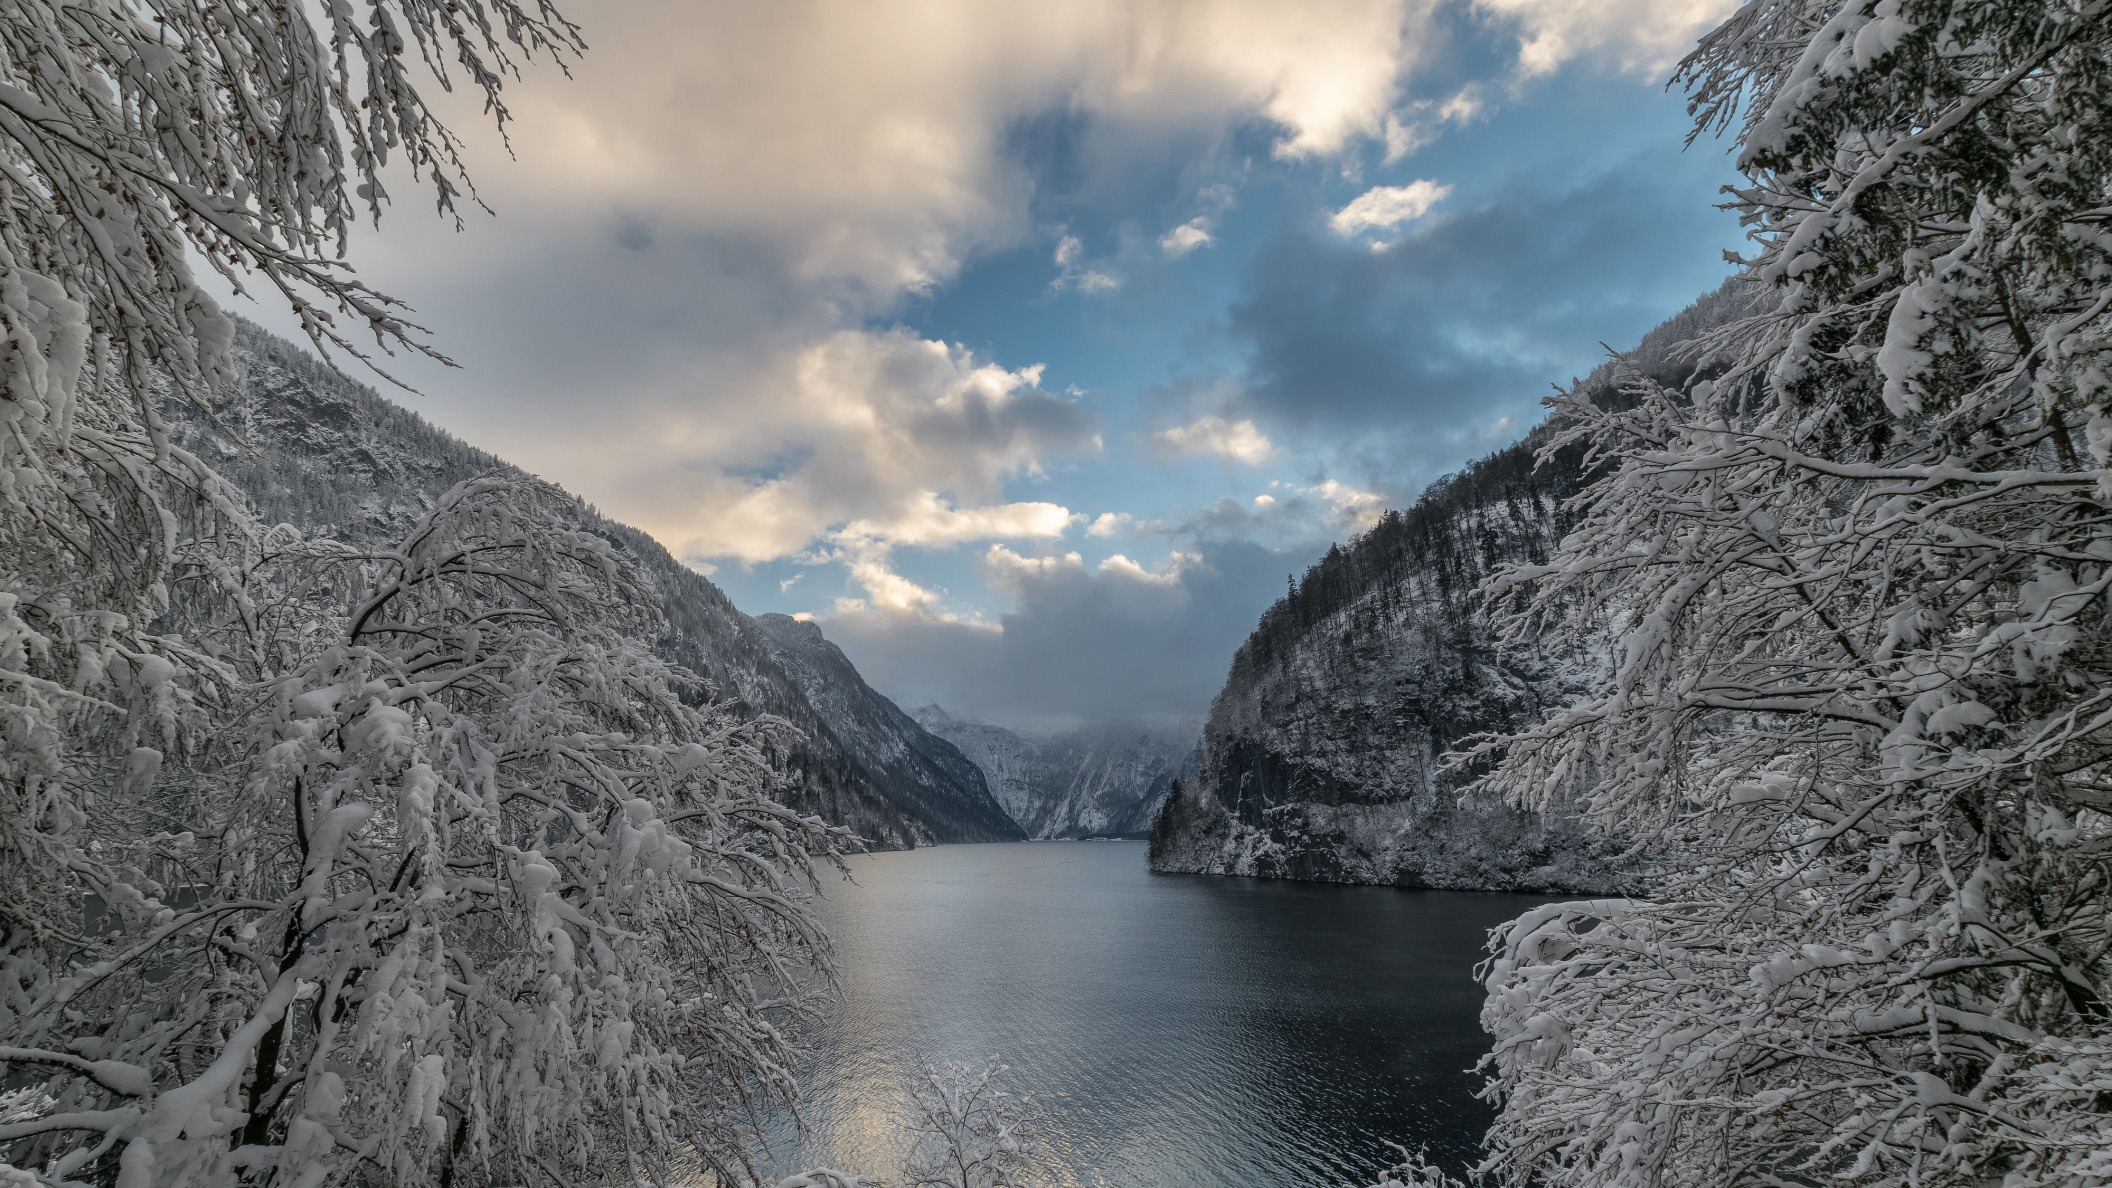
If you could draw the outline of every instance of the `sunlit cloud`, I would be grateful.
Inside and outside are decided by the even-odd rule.
[[[1169,256],[1178,257],[1183,256],[1199,248],[1210,246],[1215,242],[1210,230],[1211,223],[1208,217],[1197,217],[1168,231],[1159,240],[1160,249]]]
[[[1404,186],[1375,186],[1353,200],[1330,218],[1329,225],[1338,235],[1351,236],[1370,231],[1388,231],[1425,216],[1435,204],[1452,193],[1452,187],[1427,180],[1416,180]]]
[[[1097,568],[1099,573],[1121,577],[1129,581],[1171,588],[1179,586],[1182,582],[1186,571],[1200,564],[1202,560],[1199,554],[1175,551],[1156,570],[1148,569],[1122,554],[1113,554],[1103,560]]]
[[[1083,519],[1063,506],[1046,502],[1020,502],[963,509],[947,505],[935,492],[925,491],[904,500],[886,519],[859,518],[848,523],[834,535],[840,541],[873,541],[896,545],[940,547],[995,538],[1011,539],[1060,537],[1073,522]]]
[[[1229,421],[1211,414],[1189,424],[1168,429],[1154,435],[1154,440],[1165,452],[1179,456],[1216,456],[1256,465],[1268,460],[1275,452],[1274,446],[1251,420]]]
[[[1593,0],[1588,4],[1569,0],[1473,0],[1478,10],[1517,25],[1520,34],[1519,67],[1527,76],[1544,75],[1572,59],[1589,56],[1604,58],[1621,71],[1646,75],[1662,75],[1690,50],[1700,35],[1736,11],[1740,0]]]
[[[697,462],[670,475],[651,474],[663,496],[642,524],[685,557],[728,557],[751,563],[794,555],[818,540],[937,546],[998,537],[1038,537],[1061,533],[1074,517],[1055,503],[1000,499],[1006,479],[1037,475],[1052,461],[1095,453],[1101,444],[1094,421],[1070,400],[1040,390],[1040,368],[1011,369],[982,361],[966,350],[899,330],[876,332],[845,330],[795,354],[759,384],[770,397],[746,411],[759,423],[740,431],[716,421],[672,423],[658,436],[664,447],[691,453],[720,473],[699,475]],[[783,460],[758,477],[743,477],[741,468],[769,458]]]
[[[1360,533],[1378,521],[1388,502],[1382,493],[1329,479],[1311,484],[1272,481],[1268,489],[1245,501],[1227,496],[1176,521],[1153,523],[1152,529],[1178,539],[1245,542],[1273,546],[1308,540],[1342,540]]]
[[[1100,538],[1110,538],[1128,531],[1136,522],[1134,517],[1128,513],[1116,512],[1107,512],[1096,517],[1086,529],[1086,534],[1091,537]]]

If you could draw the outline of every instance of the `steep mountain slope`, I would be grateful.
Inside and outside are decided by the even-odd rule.
[[[1433,887],[1598,892],[1620,889],[1631,880],[1614,863],[1620,847],[1567,819],[1546,820],[1486,798],[1460,800],[1467,773],[1440,770],[1439,757],[1475,733],[1516,730],[1588,690],[1604,671],[1596,655],[1554,655],[1533,641],[1501,651],[1474,595],[1479,582],[1507,564],[1542,562],[1570,524],[1562,505],[1585,480],[1583,450],[1572,447],[1536,469],[1533,454],[1548,438],[1546,427],[1431,487],[1406,511],[1392,511],[1347,548],[1336,547],[1269,611],[1236,655],[1204,727],[1200,771],[1166,806],[1153,826],[1150,862],[1155,870]],[[1678,343],[1745,310],[1745,295],[1726,286],[1651,332],[1630,359],[1669,381],[1692,369],[1672,356]],[[1584,382],[1618,400],[1609,367]]]
[[[1093,724],[1037,741],[1000,727],[957,719],[935,704],[914,711],[913,716],[934,734],[955,745],[981,768],[1000,802],[1031,838],[1042,839],[1143,835],[1175,779],[1194,773],[1199,725],[1194,719],[1166,718]]]
[[[923,820],[949,821],[952,840],[1022,840],[1026,835],[989,792],[983,771],[952,744],[928,732],[913,717],[870,688],[838,646],[827,640],[818,624],[770,612],[752,620],[771,646],[772,658],[795,681],[834,732],[876,772],[890,791],[890,799]]]
[[[211,417],[178,397],[163,402],[172,437],[208,460],[246,492],[264,520],[355,541],[383,540],[409,523],[455,482],[508,464],[439,430],[410,412],[332,371],[302,350],[244,323],[236,336],[242,382],[210,397]],[[997,840],[1019,836],[966,767],[922,769],[907,783],[889,756],[915,745],[881,723],[855,740],[847,739],[779,661],[772,641],[712,583],[682,565],[644,533],[588,513],[598,530],[626,546],[658,583],[666,600],[671,636],[659,643],[667,657],[695,672],[743,712],[784,717],[805,737],[788,755],[786,802],[850,828],[878,848],[896,849],[937,842]]]

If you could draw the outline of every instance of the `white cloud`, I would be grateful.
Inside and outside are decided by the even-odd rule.
[[[1032,557],[1024,556],[1000,544],[993,544],[985,552],[983,562],[987,579],[992,589],[1016,596],[1029,582],[1042,581],[1067,573],[1084,574],[1085,568],[1081,554],[1075,551]]]
[[[864,612],[991,627],[974,616],[961,616],[946,608],[943,592],[925,587],[895,571],[894,550],[899,546],[942,548],[985,539],[1028,539],[1061,537],[1073,522],[1084,518],[1059,505],[1043,502],[1024,502],[959,509],[946,504],[930,491],[911,498],[885,520],[854,519],[829,536],[831,547],[815,554],[815,559],[842,562],[851,581],[864,591],[864,598],[838,600],[838,613]],[[1015,557],[1000,544],[991,548]]]
[[[1481,84],[1471,83],[1443,101],[1421,100],[1386,115],[1382,136],[1386,148],[1383,164],[1391,165],[1437,139],[1446,127],[1470,122],[1485,111],[1486,101]]]
[[[1123,283],[1120,277],[1112,273],[1081,266],[1082,244],[1076,236],[1062,235],[1052,258],[1061,271],[1050,287],[1057,290],[1070,289],[1090,295],[1112,292],[1120,289]]]
[[[1547,74],[1571,59],[1596,56],[1625,72],[1647,75],[1665,74],[1694,44],[1700,35],[1736,11],[1740,0],[1565,0],[1474,0],[1477,9],[1518,26],[1520,39],[1519,67],[1528,76]]]
[[[1074,521],[1084,519],[1060,505],[1046,502],[1020,502],[960,509],[943,502],[935,492],[923,491],[904,498],[885,519],[862,518],[848,522],[835,536],[842,541],[875,541],[895,545],[941,547],[993,538],[1014,539],[1060,537]]]
[[[1205,416],[1190,424],[1169,429],[1154,435],[1154,440],[1169,453],[1186,456],[1218,456],[1232,459],[1251,465],[1257,465],[1269,459],[1274,453],[1274,446],[1250,419],[1230,422],[1216,415]]]
[[[1150,570],[1120,553],[1114,554],[1103,560],[1097,568],[1100,574],[1125,579],[1132,582],[1171,589],[1181,585],[1188,570],[1201,563],[1201,557],[1197,554],[1174,551],[1157,571]]]
[[[1085,580],[1089,573],[1081,555],[1075,551],[1029,557],[998,544],[994,544],[984,553],[983,564],[991,588],[1016,597],[1033,587],[1046,588],[1053,583]],[[1186,575],[1202,564],[1201,555],[1175,550],[1155,569],[1148,568],[1121,553],[1111,554],[1092,569],[1092,574],[1137,588],[1172,590],[1180,588]]]
[[[1381,494],[1330,479],[1306,486],[1277,480],[1247,502],[1225,496],[1176,524],[1152,526],[1173,536],[1205,541],[1238,540],[1273,547],[1313,540],[1344,539],[1368,529],[1385,510],[1386,500]]]
[[[596,455],[599,499],[683,556],[762,561],[796,554],[813,543],[942,546],[974,540],[1059,535],[1075,517],[1056,503],[1002,499],[1007,479],[1036,476],[1052,461],[1096,453],[1101,445],[1093,420],[1067,399],[1040,390],[1040,367],[1009,369],[979,360],[971,352],[898,329],[882,332],[844,330],[784,356],[745,380],[746,398],[693,408],[668,407],[612,436],[630,443],[629,453]]]
[[[1359,530],[1370,527],[1384,510],[1385,500],[1379,493],[1353,487],[1329,478],[1303,490],[1319,497],[1327,503],[1340,523],[1353,526]]]
[[[1199,248],[1212,245],[1214,241],[1209,218],[1200,216],[1168,231],[1159,241],[1159,246],[1165,254],[1175,257],[1183,256]]]
[[[1127,513],[1115,512],[1103,513],[1093,520],[1086,530],[1088,537],[1107,538],[1123,533],[1135,523],[1134,517]]]
[[[884,613],[909,614],[930,618],[947,618],[941,607],[941,595],[894,572],[883,550],[874,550],[871,554],[853,555],[846,561],[851,578],[865,590],[871,608]]]
[[[1372,188],[1352,201],[1329,219],[1329,225],[1338,234],[1352,236],[1362,232],[1389,230],[1424,216],[1433,206],[1451,193],[1453,187],[1428,180],[1417,180],[1405,186],[1384,186]]]

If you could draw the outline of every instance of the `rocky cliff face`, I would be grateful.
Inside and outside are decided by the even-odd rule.
[[[1093,724],[1043,739],[1028,738],[1001,727],[957,719],[935,704],[913,711],[917,722],[951,743],[981,768],[995,796],[1032,839],[1144,836],[1175,779],[1194,774],[1199,725],[1194,719],[1166,718]]]
[[[456,481],[508,465],[429,425],[416,415],[335,373],[298,348],[244,323],[237,336],[243,381],[211,398],[211,416],[176,397],[164,402],[173,436],[243,488],[264,520],[357,542],[384,539],[405,527]],[[625,545],[662,588],[671,632],[659,645],[668,658],[696,673],[741,712],[783,717],[805,736],[787,758],[785,802],[850,828],[878,849],[897,849],[940,842],[1016,839],[1020,832],[996,807],[972,765],[901,758],[937,743],[844,667],[857,686],[843,696],[866,707],[857,731],[848,737],[814,699],[832,692],[825,677],[811,691],[783,667],[781,648],[712,583],[682,565],[645,534],[582,509],[582,515],[596,530]],[[893,720],[866,698],[894,711]]]
[[[818,624],[775,613],[758,616],[753,620],[771,646],[773,659],[795,682],[835,735],[875,773],[893,802],[921,820],[943,825],[942,841],[1016,841],[1025,838],[1022,829],[990,793],[982,770],[951,743],[930,733],[913,718],[868,685],[845,654],[825,637]]]
[[[1547,436],[1545,428],[1429,488],[1412,508],[1390,513],[1347,548],[1336,547],[1269,611],[1237,654],[1204,727],[1200,772],[1168,802],[1152,828],[1150,862],[1154,870],[1428,887],[1599,893],[1625,889],[1633,876],[1617,867],[1619,844],[1587,833],[1574,819],[1543,819],[1489,798],[1460,798],[1473,773],[1442,770],[1438,758],[1476,733],[1515,731],[1588,690],[1606,671],[1595,649],[1559,656],[1531,640],[1501,651],[1474,595],[1481,580],[1511,563],[1542,563],[1570,524],[1562,505],[1585,481],[1582,452],[1572,448],[1536,469],[1533,455]],[[1672,350],[1680,341],[1742,312],[1745,299],[1726,287],[1646,336],[1631,360],[1669,382],[1692,370]],[[1609,368],[1588,379],[1604,399],[1619,399]]]
[[[1200,771],[1166,807],[1154,831],[1151,860],[1154,870],[1432,887],[1597,892],[1619,885],[1610,849],[1570,821],[1548,821],[1488,799],[1459,803],[1461,775],[1441,770],[1437,758],[1475,732],[1516,729],[1586,689],[1594,673],[1529,648],[1498,652],[1490,627],[1472,606],[1475,584],[1503,563],[1542,559],[1565,525],[1559,504],[1578,484],[1576,461],[1534,472],[1528,442],[1499,453],[1428,493],[1413,509],[1390,515],[1347,549],[1337,549],[1307,574],[1296,593],[1273,607],[1238,654],[1204,728]]]

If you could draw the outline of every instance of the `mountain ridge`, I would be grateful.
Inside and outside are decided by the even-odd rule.
[[[205,395],[203,408],[171,389],[161,401],[172,439],[209,461],[248,496],[260,519],[359,542],[388,539],[430,508],[433,499],[463,479],[494,470],[525,475],[518,467],[461,440],[255,325],[237,319],[237,381]],[[582,505],[587,526],[625,547],[661,591],[670,633],[655,643],[668,659],[688,669],[743,716],[774,715],[787,721],[803,736],[786,752],[782,798],[793,807],[850,828],[875,849],[901,849],[948,842],[1010,840],[1020,835],[978,779],[962,783],[965,758],[946,776],[942,767],[898,771],[844,739],[783,664],[769,635],[706,578],[683,565],[649,536]],[[920,735],[887,743],[905,749],[944,747],[888,701],[896,733]],[[886,700],[860,681],[850,697]]]

